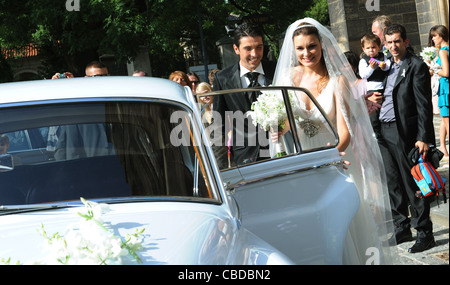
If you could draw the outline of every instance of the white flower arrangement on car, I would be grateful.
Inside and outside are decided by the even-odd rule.
[[[135,229],[135,233],[126,235],[125,239],[115,234],[103,221],[102,216],[110,210],[107,204],[100,204],[80,198],[85,206],[87,213],[78,213],[82,220],[67,227],[63,235],[56,233],[50,235],[46,232],[43,223],[38,231],[45,238],[44,257],[38,260],[25,262],[25,264],[33,264],[40,265],[44,264],[53,265],[61,264],[66,265],[108,265],[131,264],[142,263],[140,258],[137,252],[143,249],[142,244],[144,236],[144,229]],[[5,264],[10,264],[11,258],[0,260]]]

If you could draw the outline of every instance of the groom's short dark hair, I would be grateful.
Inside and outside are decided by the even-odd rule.
[[[263,40],[264,38],[264,34],[261,28],[257,25],[251,23],[245,22],[244,22],[236,28],[234,32],[234,43],[238,48],[240,44],[240,39],[247,36],[251,37],[255,37],[260,36]]]

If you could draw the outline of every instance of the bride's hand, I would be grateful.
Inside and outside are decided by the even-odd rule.
[[[347,166],[352,164],[349,162],[349,161],[341,159],[342,165],[343,163],[343,167],[346,171],[348,168]],[[347,154],[344,152],[343,152],[338,153],[342,156],[340,157],[343,157]]]
[[[351,165],[351,162],[343,159],[341,159],[341,160],[342,164],[344,169],[346,170],[349,168],[346,166]],[[343,157],[347,154],[344,152],[339,152],[340,156]],[[331,146],[331,143],[327,143],[327,146]]]
[[[277,141],[283,136],[283,132],[279,131],[280,132],[270,132],[270,136],[273,143],[279,142]]]
[[[280,138],[287,132],[288,132],[289,129],[290,128],[285,126],[285,127],[277,129],[281,131],[279,131],[271,130],[270,133],[271,139],[273,143],[277,143]],[[287,124],[286,124],[287,126],[289,125]]]

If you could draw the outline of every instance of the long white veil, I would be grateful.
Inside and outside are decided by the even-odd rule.
[[[273,83],[274,86],[294,86],[292,79],[294,74],[294,67],[299,65],[295,52],[293,41],[293,35],[301,23],[314,27],[318,30],[322,47],[322,52],[330,78],[337,77],[344,80],[337,80],[346,83],[337,85],[333,92],[337,98],[344,116],[351,135],[351,142],[346,151],[347,155],[343,160],[350,160],[352,164],[348,171],[349,176],[353,178],[360,195],[360,208],[350,228],[347,241],[354,245],[353,252],[345,252],[344,257],[350,263],[366,263],[369,257],[368,251],[378,252],[380,265],[394,263],[396,248],[388,245],[386,241],[391,235],[394,229],[391,216],[391,210],[386,181],[385,172],[376,138],[373,132],[363,94],[358,94],[356,86],[357,79],[343,52],[341,51],[335,38],[330,31],[314,19],[304,18],[295,22],[288,27],[278,61]]]

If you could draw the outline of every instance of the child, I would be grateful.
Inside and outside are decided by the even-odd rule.
[[[361,43],[363,54],[358,67],[360,77],[367,80],[367,92],[369,93],[374,91],[383,92],[383,81],[390,67],[391,62],[386,57],[381,51],[381,41],[379,37],[371,33],[368,33],[361,38]]]

